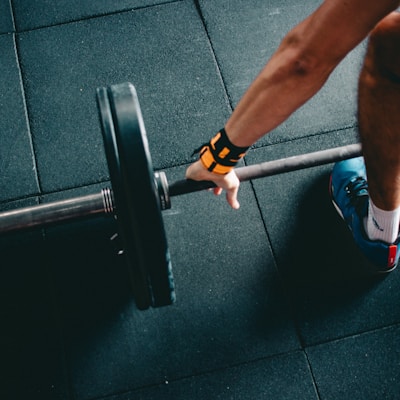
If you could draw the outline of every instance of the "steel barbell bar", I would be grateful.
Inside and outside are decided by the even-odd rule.
[[[106,188],[99,193],[88,195],[26,207],[0,213],[0,234],[29,229],[43,227],[69,221],[101,215],[115,215],[119,211],[115,208],[112,189]],[[317,166],[331,163],[355,157],[361,155],[361,145],[358,143],[309,153],[237,168],[235,172],[241,182]],[[191,193],[215,187],[214,183],[210,181],[179,180],[168,184],[164,171],[157,171],[155,175],[156,186],[160,199],[160,206],[162,210],[170,208],[170,197]]]
[[[144,310],[151,306],[158,307],[172,304],[175,300],[175,289],[170,255],[161,211],[171,207],[171,197],[215,187],[214,183],[183,180],[168,184],[166,174],[162,171],[154,172],[143,119],[135,88],[128,82],[97,89],[97,101],[104,144],[111,181],[111,188],[107,188],[98,193],[6,211],[0,213],[0,234],[42,227],[93,216],[110,215],[115,217],[118,228],[118,234],[129,274],[133,294],[138,308]],[[245,181],[351,158],[361,154],[361,144],[350,145],[237,168],[236,172],[240,181]]]
[[[235,170],[240,182],[247,181],[270,176],[327,164],[344,160],[356,157],[362,154],[361,143],[356,143],[348,145],[289,157],[237,168]],[[169,194],[171,197],[216,187],[214,183],[209,181],[197,181],[179,180],[169,185]]]
[[[0,213],[0,232],[1,234],[23,230],[43,227],[63,222],[75,220],[101,214],[110,214],[114,212],[112,193],[111,189],[102,189],[101,193],[88,195],[26,207]]]

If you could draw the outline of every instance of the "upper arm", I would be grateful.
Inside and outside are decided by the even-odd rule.
[[[302,45],[320,59],[325,57],[326,61],[337,62],[365,38],[379,21],[399,6],[400,0],[325,0],[320,7],[296,28],[298,32]]]

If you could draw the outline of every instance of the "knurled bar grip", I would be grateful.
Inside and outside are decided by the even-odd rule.
[[[235,171],[238,177],[241,182],[288,172],[331,163],[359,156],[363,153],[360,143],[348,145],[309,153],[261,163],[243,167],[236,168]],[[169,184],[169,196],[171,197],[212,188],[216,186],[213,182],[206,181],[181,180]]]
[[[110,214],[114,213],[113,197],[110,189],[103,189],[100,193],[94,194],[17,209],[0,213],[0,234],[38,227],[42,227],[58,223],[101,214]],[[245,181],[325,164],[355,157],[361,155],[361,143],[344,146],[290,157],[234,169],[240,181]],[[179,180],[170,184],[168,188],[170,196],[177,196],[216,187],[213,182],[205,181]]]

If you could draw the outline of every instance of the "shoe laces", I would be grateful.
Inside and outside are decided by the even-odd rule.
[[[357,211],[361,211],[365,204],[365,201],[368,197],[368,185],[366,180],[362,177],[357,177],[348,183],[348,184],[344,189],[346,193],[350,200],[350,203],[355,207]]]

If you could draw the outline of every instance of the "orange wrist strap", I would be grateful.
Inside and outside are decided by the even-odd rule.
[[[200,159],[204,167],[209,171],[214,173],[223,175],[229,173],[245,154],[249,147],[239,147],[232,144],[227,136],[225,129],[223,127],[210,141],[210,142],[202,146],[194,152],[194,154],[200,152]]]

